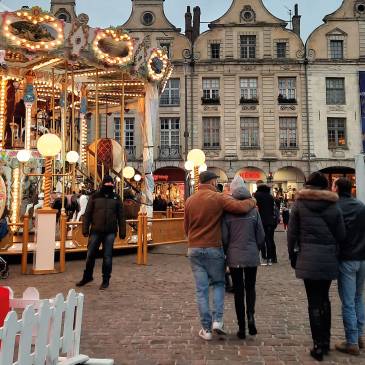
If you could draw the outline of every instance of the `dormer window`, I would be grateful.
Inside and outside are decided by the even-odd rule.
[[[344,58],[343,45],[343,40],[330,40],[330,58],[333,59],[342,59]]]
[[[71,15],[65,10],[67,9],[61,8],[63,9],[59,9],[59,10],[55,15],[58,19],[63,20],[63,21],[68,23],[71,22]]]
[[[149,11],[147,11],[142,14],[142,23],[146,26],[150,26],[154,23],[155,19],[155,17],[153,13]]]
[[[211,58],[214,59],[220,59],[220,43],[213,43],[210,45],[211,49]]]
[[[328,33],[327,32],[328,48],[328,59],[337,60],[341,60],[345,58],[346,58],[347,40],[347,33],[338,28],[335,28],[335,29]]]

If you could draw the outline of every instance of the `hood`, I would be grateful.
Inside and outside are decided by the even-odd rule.
[[[331,205],[335,203],[339,200],[338,194],[327,190],[323,190],[310,188],[306,188],[299,191],[296,195],[296,200],[303,201],[304,205],[309,209],[315,211],[322,211],[326,209]]]
[[[246,199],[251,198],[251,195],[244,181],[241,176],[236,176],[230,185],[230,188],[232,195],[235,199],[242,200]]]

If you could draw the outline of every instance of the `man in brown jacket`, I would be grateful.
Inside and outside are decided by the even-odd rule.
[[[212,340],[212,329],[216,334],[224,335],[223,314],[224,310],[225,280],[225,263],[224,254],[222,246],[221,219],[224,212],[243,214],[248,212],[256,206],[255,199],[250,199],[241,201],[233,199],[231,196],[217,192],[216,186],[218,176],[210,171],[207,171],[200,174],[200,182],[199,191],[193,195],[186,201],[185,210],[185,232],[188,238],[188,243],[189,247],[188,254],[190,261],[196,284],[196,294],[202,328],[199,333],[199,336],[206,340]],[[209,285],[213,287],[214,305],[213,316],[211,313],[209,305]]]

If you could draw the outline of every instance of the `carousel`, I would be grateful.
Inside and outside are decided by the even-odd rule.
[[[68,219],[77,222],[86,206],[88,194],[97,188],[104,175],[109,174],[115,178],[117,189],[123,199],[129,190],[149,216],[152,212],[154,185],[153,172],[153,139],[158,110],[159,98],[172,72],[172,66],[164,50],[152,47],[150,38],[135,40],[124,30],[118,27],[105,29],[92,28],[88,25],[89,17],[83,13],[71,23],[66,23],[38,7],[12,12],[1,13],[0,82],[0,208],[1,222],[8,225],[8,231],[0,243],[0,253],[18,253],[24,230],[29,230],[30,244],[34,243],[34,271],[45,272],[54,269],[48,265],[58,241],[58,224],[61,214],[66,212]],[[136,121],[143,133],[143,169],[137,176],[128,164],[124,138],[124,120],[126,109],[136,111]],[[113,113],[119,117],[120,139],[100,138],[102,113]],[[77,200],[79,208],[74,207]]]

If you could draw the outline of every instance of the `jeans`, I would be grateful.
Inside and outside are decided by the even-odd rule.
[[[245,289],[246,291],[246,307],[247,315],[251,314],[254,315],[255,311],[256,294],[255,287],[256,283],[257,267],[248,267],[244,268],[230,268],[230,272],[231,274],[234,287],[234,291],[235,307],[238,324],[240,328],[245,328]]]
[[[363,294],[365,278],[365,261],[344,261],[340,263],[340,272],[338,280],[338,287],[339,293],[342,303],[342,313],[346,339],[348,344],[357,345],[360,337],[363,336],[363,332],[365,320],[365,311],[364,307]]]
[[[106,233],[104,234],[94,232],[90,234],[88,242],[88,249],[86,261],[86,267],[84,273],[84,279],[93,279],[93,272],[95,264],[95,260],[100,246],[102,242],[103,245],[103,259],[102,270],[103,280],[108,281],[110,280],[112,269],[112,262],[113,246],[115,238],[115,233]]]
[[[206,330],[211,330],[213,321],[221,322],[223,320],[224,308],[225,284],[225,260],[224,253],[222,248],[190,248],[188,254],[196,285],[196,296],[200,317],[202,327]],[[209,298],[209,286],[212,286],[213,290],[213,312],[210,311]]]

